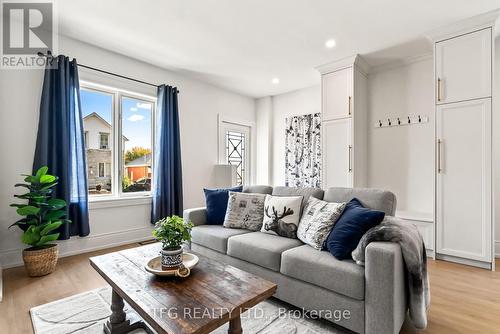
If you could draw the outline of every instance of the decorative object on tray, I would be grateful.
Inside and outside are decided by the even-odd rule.
[[[183,261],[182,252],[183,254],[182,243],[186,241],[191,241],[191,235],[190,231],[194,224],[187,222],[181,217],[174,215],[173,216],[160,219],[156,224],[152,234],[158,241],[162,242],[162,250],[160,251],[161,257],[161,265],[163,270],[178,269]]]
[[[228,200],[226,213],[223,226],[229,228],[237,228],[246,229],[252,231],[259,231],[262,225],[264,212],[264,203],[266,195],[254,193],[243,193],[230,191]]]
[[[283,237],[292,238],[297,238],[297,231],[300,217],[300,213],[303,196],[278,196],[266,195],[264,209],[264,218],[261,232],[276,234]]]
[[[321,187],[321,113],[314,114],[294,116],[286,118],[285,149],[285,185],[293,187]]]
[[[299,224],[297,233],[298,239],[316,249],[321,251],[330,232],[342,213],[347,203],[326,202],[313,197],[310,197],[305,207]]]
[[[25,204],[11,204],[11,206],[17,208],[17,212],[22,218],[8,227],[17,226],[23,230],[21,241],[31,247],[23,250],[23,259],[26,271],[28,275],[33,277],[46,275],[51,273],[55,270],[58,258],[58,248],[57,244],[49,244],[59,238],[59,233],[52,233],[64,223],[71,223],[71,221],[65,218],[67,213],[66,208],[66,201],[52,197],[53,187],[58,184],[58,177],[48,174],[48,167],[44,166],[39,169],[34,175],[23,175],[25,183],[21,183],[15,184],[15,187],[25,187],[29,192],[19,195],[14,195],[14,197],[29,201]]]
[[[152,259],[146,264],[145,269],[147,271],[158,276],[177,276],[183,278],[189,276],[192,268],[198,263],[199,259],[196,255],[189,253],[182,253],[182,263],[176,268],[169,269],[163,268],[161,261],[161,256],[158,256]]]

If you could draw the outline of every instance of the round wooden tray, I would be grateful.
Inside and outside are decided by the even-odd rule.
[[[183,253],[183,265],[179,268],[166,270],[162,270],[161,261],[161,256],[155,257],[148,261],[148,262],[145,266],[145,270],[155,275],[160,276],[172,276],[185,277],[189,276],[191,268],[192,268],[198,263],[199,259],[196,255],[189,253]]]

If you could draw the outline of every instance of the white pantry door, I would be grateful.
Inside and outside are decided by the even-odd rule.
[[[492,69],[492,33],[490,27],[482,30],[463,35],[436,43],[436,90],[437,104],[442,104],[487,97],[491,96],[492,80],[491,81]]]
[[[322,170],[323,177],[322,184],[325,189],[329,187],[352,187],[353,183],[352,170],[353,170],[352,161],[352,122],[352,118],[344,118],[342,119],[326,121],[322,122],[322,136],[323,172]]]
[[[352,80],[353,74],[352,66],[348,68],[342,69],[322,76],[322,85],[323,113],[322,117],[323,121],[341,118],[350,117],[352,110],[352,94],[353,90],[352,88],[353,84]]]
[[[474,260],[490,262],[492,255],[491,249],[492,241],[491,164],[491,98],[449,104],[438,106],[436,118],[437,134],[437,183],[436,187],[437,197],[437,253]]]

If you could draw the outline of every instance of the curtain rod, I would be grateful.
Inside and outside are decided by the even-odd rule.
[[[124,79],[132,81],[151,86],[158,88],[160,86],[155,84],[144,81],[126,76],[111,72],[83,64],[76,64],[80,67],[81,67],[95,71],[106,74],[118,77]],[[41,57],[45,57],[48,59],[52,59],[57,58],[52,55],[51,50],[47,50],[47,54],[41,53],[43,52],[38,52],[37,55]],[[177,88],[176,87],[177,93],[181,92]]]

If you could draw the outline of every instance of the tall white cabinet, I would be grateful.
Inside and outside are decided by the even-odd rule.
[[[367,83],[366,73],[368,68],[366,64],[359,56],[357,55],[317,67],[322,76],[322,174],[322,187],[366,187],[367,171]]]
[[[492,93],[493,53],[493,22],[487,22],[482,24],[434,35],[435,79],[435,110],[436,158],[435,187],[436,257],[447,260],[494,269],[494,237],[492,180],[492,106],[495,101]]]

